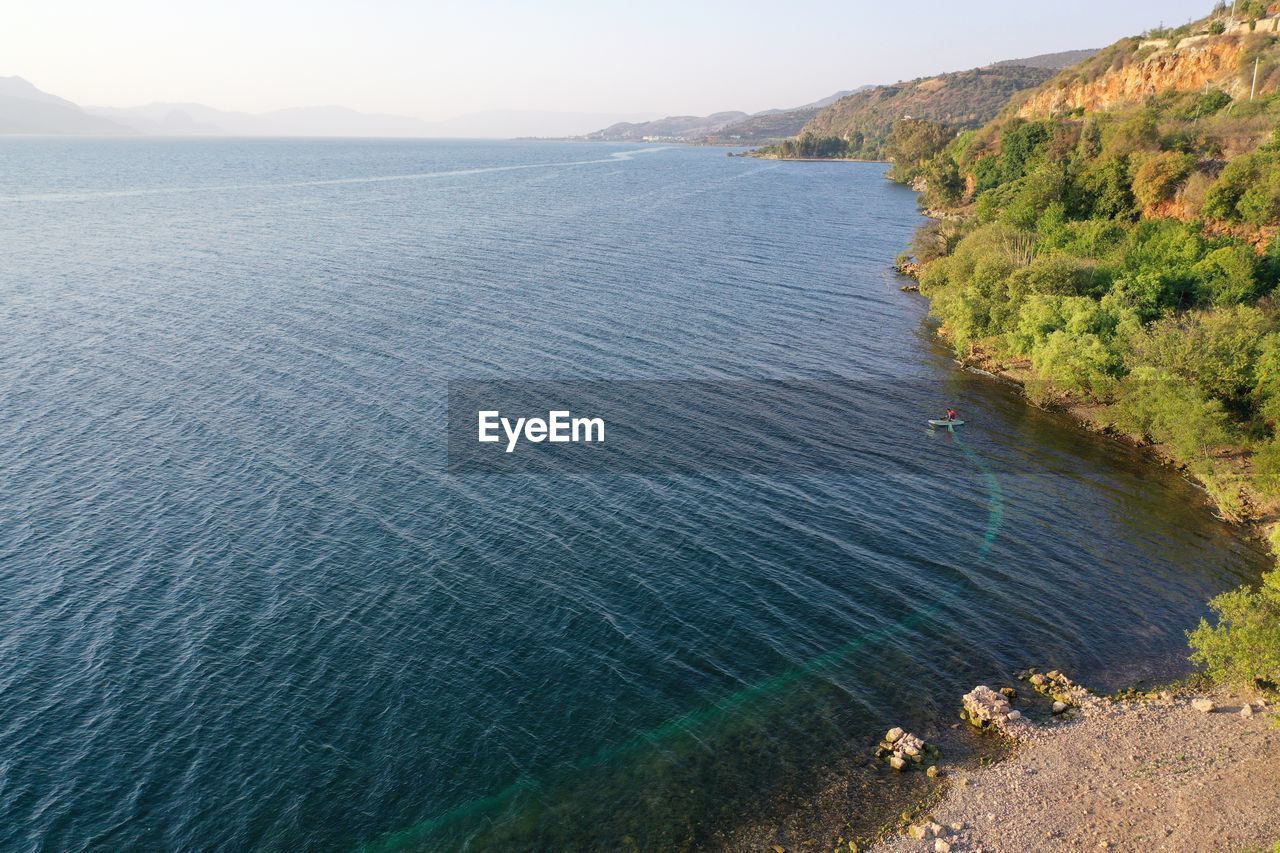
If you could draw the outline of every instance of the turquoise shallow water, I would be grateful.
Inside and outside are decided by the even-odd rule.
[[[525,143],[4,139],[0,182],[0,658],[0,847],[7,849],[307,849],[692,847],[711,844],[745,816],[781,816],[837,761],[864,752],[884,726],[949,721],[958,692],[1031,663],[1062,667],[1104,686],[1183,667],[1184,633],[1212,594],[1256,574],[1264,558],[1210,518],[1197,491],[1124,448],[1081,434],[996,384],[964,378],[932,341],[921,301],[902,293],[888,266],[918,223],[913,194],[885,181],[879,164],[772,163],[726,157],[715,149]],[[829,416],[867,425],[876,440],[855,465],[772,471],[568,472],[564,475],[450,475],[445,466],[446,385],[459,378],[858,380],[861,391]],[[922,407],[956,401],[971,425],[957,438],[922,429]]]

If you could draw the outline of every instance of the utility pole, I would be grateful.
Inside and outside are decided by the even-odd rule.
[[[1251,88],[1250,101],[1254,101],[1254,96],[1256,92],[1256,87],[1260,57],[1255,57],[1255,65],[1253,75]]]

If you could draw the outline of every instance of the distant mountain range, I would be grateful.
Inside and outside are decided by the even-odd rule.
[[[762,145],[797,135],[805,125],[824,109],[844,98],[873,87],[865,85],[852,90],[845,90],[811,103],[788,110],[767,110],[729,124],[707,135],[703,141],[709,143],[749,145]]]
[[[0,77],[0,133],[109,134],[130,134],[134,131],[107,119],[91,115],[74,103],[42,91],[20,77]]]
[[[526,111],[492,111],[472,113],[444,121],[430,122],[407,116],[365,113],[339,106],[298,107],[261,113],[227,111],[192,103],[159,103],[130,108],[82,106],[43,91],[21,77],[0,77],[0,134],[164,135],[173,136],[417,137],[508,138],[519,136],[566,137],[582,134],[607,122],[647,120],[651,115]]]
[[[759,146],[775,144],[805,132],[823,136],[838,136],[858,133],[884,140],[892,123],[906,114],[973,127],[989,120],[1014,92],[1038,85],[1058,71],[1092,56],[1096,50],[1076,50],[997,62],[983,68],[884,86],[866,85],[787,110],[767,110],[757,113],[721,112],[706,116],[671,116],[653,121],[619,123],[585,135],[587,139],[613,141],[678,141]]]
[[[771,109],[751,114],[740,111],[728,111],[715,113],[708,116],[670,116],[652,121],[640,122],[622,122],[585,135],[585,139],[605,141],[630,141],[657,140],[735,142],[742,144],[761,144],[795,135],[805,123],[825,107],[864,87],[842,91],[808,104],[788,109]]]
[[[1000,61],[992,64],[992,67],[1011,66],[1018,66],[1061,70],[1075,65],[1089,58],[1099,52],[1097,49],[1087,49],[1045,54],[1018,59]]]
[[[296,107],[260,113],[226,111],[195,103],[156,103],[128,108],[82,106],[43,91],[21,77],[0,77],[0,134],[74,134],[99,135],[508,138],[521,136],[618,141],[666,140],[766,146],[806,132],[844,133],[862,121],[850,118],[850,112],[874,112],[877,126],[904,113],[933,118],[929,103],[922,104],[908,90],[927,95],[931,81],[946,81],[950,91],[943,97],[926,98],[926,102],[947,101],[946,113],[937,119],[970,125],[988,120],[987,101],[1002,103],[1014,91],[1044,82],[1036,72],[1067,67],[1090,56],[1095,51],[1071,51],[994,63],[982,74],[967,72],[968,78],[947,75],[886,87],[863,86],[795,107],[756,112],[724,111],[705,116],[667,116],[531,111],[492,111],[471,113],[444,121],[431,122],[408,116],[366,113],[339,106]],[[963,106],[965,115],[951,114]]]
[[[747,118],[749,114],[739,111],[726,111],[704,116],[668,116],[657,120],[641,122],[621,122],[586,135],[587,139],[610,141],[627,141],[698,138],[717,131],[728,124]]]

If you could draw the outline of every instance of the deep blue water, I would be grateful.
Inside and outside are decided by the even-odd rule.
[[[922,304],[888,270],[919,221],[912,193],[884,180],[882,165],[760,162],[709,149],[527,143],[7,139],[0,147],[0,848],[73,849],[643,848],[717,845],[737,823],[783,820],[833,767],[858,763],[883,726],[950,721],[959,692],[1028,664],[1060,666],[1103,686],[1183,667],[1184,635],[1212,594],[1255,575],[1264,558],[1211,518],[1198,491],[1134,454],[1027,406],[1002,385],[965,378],[933,341]],[[454,476],[445,472],[445,382],[454,379],[856,379],[868,388],[844,416],[879,429],[865,467],[814,474],[705,473]],[[972,423],[958,438],[921,429],[927,398],[958,402]]]

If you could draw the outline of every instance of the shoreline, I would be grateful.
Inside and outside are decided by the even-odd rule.
[[[1061,416],[1074,425],[1090,433],[1123,444],[1140,452],[1151,462],[1172,470],[1204,495],[1206,506],[1215,517],[1239,531],[1248,538],[1264,543],[1268,541],[1268,528],[1280,520],[1275,508],[1240,482],[1234,483],[1247,513],[1240,515],[1232,514],[1214,494],[1213,489],[1163,445],[1146,441],[1142,437],[1121,431],[1099,416],[1108,410],[1107,404],[1091,402],[1041,405],[1032,400],[1027,390],[1028,383],[1040,381],[1027,366],[1008,366],[1005,360],[993,354],[983,353],[977,358],[966,360],[956,351],[946,336],[935,330],[935,336],[947,346],[960,369],[1016,388],[1026,404]],[[928,299],[916,287],[906,292],[916,293],[928,303]]]
[[[1131,850],[1242,849],[1280,853],[1280,772],[1273,757],[1280,753],[1280,717],[1273,693],[1269,700],[1259,688],[1247,695],[1209,684],[1198,692],[1184,685],[1175,691],[1138,693],[1133,687],[1120,697],[1089,697],[1063,715],[1036,725],[1014,724],[1009,732],[995,735],[1012,743],[1010,754],[994,762],[971,767],[953,763],[927,798],[906,809],[896,828],[887,828],[866,845],[849,848],[885,852],[1042,849],[1106,849]],[[1035,401],[1027,386],[1039,380],[1027,363],[982,350],[965,359],[937,325],[932,331],[961,369],[1016,388],[1026,404],[1063,416],[1077,427],[1131,447],[1199,489],[1210,511],[1246,538],[1265,542],[1280,513],[1247,487],[1247,461],[1237,461],[1217,492],[1165,447],[1119,430],[1105,418],[1108,404],[1064,397],[1044,403]],[[900,290],[919,294],[919,264],[899,261],[894,270],[907,280]],[[1233,492],[1240,513],[1232,513],[1223,500]]]
[[[755,154],[750,152],[745,152],[737,155],[728,155],[763,160],[768,160],[782,162],[813,162],[836,163],[870,163],[886,165],[891,165],[893,161],[878,159],[844,158],[798,157],[779,157]]]
[[[1241,704],[1223,689],[1207,694],[1232,712],[1210,714],[1217,728],[1196,728],[1203,715],[1191,707],[1192,700],[1206,696],[1187,685],[1199,677],[1190,672],[1168,690],[1177,698],[1153,699],[1150,684],[1156,661],[1148,660],[1129,679],[1121,680],[1121,696],[1144,689],[1146,697],[1114,698],[1098,696],[1099,706],[1067,718],[1053,716],[1046,701],[1019,702],[1019,710],[1041,718],[1032,737],[1022,742],[975,730],[942,713],[934,723],[936,736],[946,738],[935,779],[922,772],[884,773],[878,787],[868,786],[863,769],[835,771],[809,801],[783,821],[749,821],[719,838],[720,849],[755,849],[785,853],[815,850],[939,851],[939,839],[947,850],[1100,849],[1153,850],[1216,849],[1192,832],[1208,824],[1197,823],[1194,813],[1180,816],[1157,808],[1170,796],[1169,780],[1213,792],[1202,800],[1210,804],[1230,797],[1255,806],[1249,828],[1263,834],[1248,841],[1259,845],[1280,842],[1280,824],[1265,820],[1274,813],[1280,822],[1280,772],[1273,784],[1257,785],[1257,774],[1223,774],[1212,753],[1226,739],[1236,742],[1230,726]],[[1179,476],[1203,495],[1204,505],[1243,539],[1266,541],[1260,521],[1223,518],[1209,489],[1160,447],[1116,431],[1097,416],[1103,405],[1038,405],[1028,395],[1029,366],[1012,365],[993,356],[964,360],[935,326],[933,335],[962,370],[1017,389],[1023,404],[1040,408],[1080,429],[1124,445]],[[1143,743],[1188,743],[1206,760],[1185,766],[1153,750],[1147,764],[1108,764],[1106,759],[1116,737]],[[1031,827],[1046,826],[1042,835],[1000,836],[1001,810],[986,807],[986,801],[1009,801],[1028,787],[1022,775],[1051,782],[1019,808]],[[1264,737],[1268,756],[1280,755],[1280,720],[1274,700],[1265,709],[1255,704],[1250,738]],[[1163,821],[1159,838],[1136,839],[1127,832],[1138,820]],[[909,827],[923,824],[940,826],[944,833],[919,840],[906,833]],[[1137,791],[1124,788],[1138,771],[1148,773],[1148,786]],[[1092,837],[1103,813],[1112,837]],[[966,734],[980,741],[957,749],[955,743]],[[854,794],[859,788],[874,799],[860,802]],[[1083,766],[1088,766],[1089,781],[1080,781]],[[1154,773],[1176,768],[1169,778]],[[960,696],[954,696],[954,710],[960,711]],[[1276,793],[1275,809],[1265,795]],[[1174,676],[1155,675],[1154,684]],[[962,831],[949,830],[952,823],[963,824]],[[960,738],[944,734],[960,728]],[[1094,799],[1078,799],[1081,791]]]
[[[961,706],[959,695],[954,697],[930,725],[935,731],[930,734],[926,728],[912,730],[934,745],[933,735],[944,740],[936,778],[920,772],[893,773],[884,768],[879,779],[868,785],[866,770],[869,756],[836,759],[846,770],[835,769],[806,803],[796,803],[785,819],[748,820],[717,838],[718,849],[755,849],[785,853],[815,850],[860,851],[875,850],[934,850],[938,836],[931,836],[924,846],[904,832],[925,817],[944,826],[956,821],[941,819],[957,807],[956,778],[966,787],[1008,766],[1022,768],[1025,762],[1046,761],[1035,757],[1042,741],[1067,730],[1067,726],[1093,717],[1067,720],[1052,715],[1048,702],[1042,701],[1038,714],[1043,720],[1044,736],[1023,743],[993,736],[953,722]],[[944,348],[959,369],[1017,390],[1021,404],[1043,409],[1065,425],[1117,442],[1141,454],[1141,464],[1159,463],[1202,494],[1205,508],[1212,510],[1217,506],[1209,490],[1173,458],[1162,453],[1160,447],[1116,431],[1097,415],[1106,407],[1085,405],[1039,405],[1030,397],[1027,387],[1037,381],[1029,367],[983,353],[981,359],[962,359],[944,334],[930,321],[933,340]],[[1129,677],[1111,682],[1111,688],[1128,694],[1176,679],[1178,697],[1157,708],[1153,701],[1140,706],[1140,699],[1105,699],[1117,719],[1136,726],[1128,734],[1135,738],[1165,741],[1199,716],[1186,711],[1195,697],[1183,683],[1198,678],[1186,656],[1188,648],[1181,657],[1186,667],[1181,674],[1160,671],[1159,661],[1153,658],[1142,660]],[[1050,838],[1020,839],[1016,844],[1002,843],[983,848],[991,840],[978,821],[967,821],[969,829],[946,843],[949,849],[1040,849]],[[1233,535],[1250,540],[1263,540],[1259,525],[1226,519]],[[1055,758],[1059,780],[1078,772],[1071,752],[1062,759]],[[1062,849],[1080,849],[1064,839],[1082,840],[1063,829],[1052,841]],[[1076,737],[1106,742],[1111,727],[1094,736],[1097,725]],[[1276,706],[1273,702],[1270,711],[1256,713],[1254,729],[1267,726]],[[1273,754],[1280,754],[1280,736],[1267,742]],[[1237,776],[1229,784],[1247,788],[1250,778]],[[1196,783],[1198,768],[1179,770]],[[980,741],[956,747],[965,734]],[[859,789],[872,799],[860,802],[853,794]],[[1155,802],[1162,798],[1162,789],[1147,792]],[[1022,702],[1018,707],[1030,715],[1038,713]],[[1122,849],[1144,850],[1155,849],[1141,844]],[[1217,692],[1219,704],[1227,703],[1226,693]],[[1206,750],[1216,742],[1210,736],[1203,745]],[[1180,845],[1162,849],[1204,849]],[[984,789],[997,787],[999,782],[984,783]],[[851,752],[866,752],[858,742]],[[1280,779],[1273,788],[1280,796]],[[959,738],[947,733],[960,729]],[[1043,804],[1043,799],[1027,808]]]
[[[1199,691],[1186,688],[1106,698],[1081,690],[1076,705],[1044,722],[1017,725],[1012,752],[1003,760],[985,766],[944,769],[936,798],[916,809],[897,829],[874,840],[869,849],[889,853],[1042,849],[1184,850],[1199,849],[1272,849],[1264,845],[1280,844],[1280,769],[1273,757],[1280,752],[1280,729],[1275,724],[1275,703],[1257,694],[1241,695],[1222,690]]]

